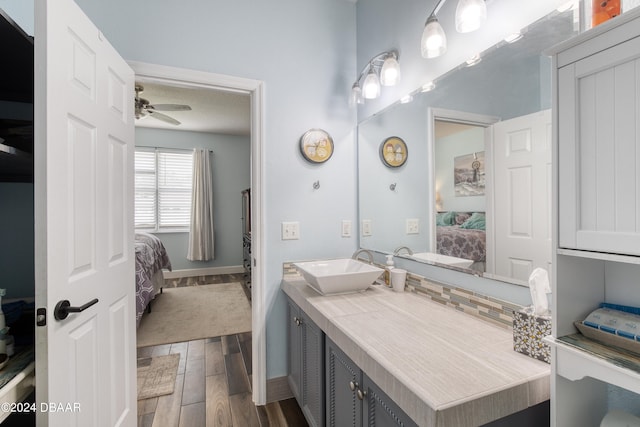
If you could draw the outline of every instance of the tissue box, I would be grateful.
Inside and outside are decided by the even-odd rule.
[[[550,351],[550,346],[542,340],[544,337],[551,334],[551,318],[536,315],[528,313],[523,310],[518,311],[514,311],[513,326],[514,348],[515,351],[526,355],[538,360],[549,363],[551,358]]]

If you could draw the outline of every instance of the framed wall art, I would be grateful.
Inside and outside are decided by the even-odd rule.
[[[454,157],[454,178],[455,196],[479,196],[485,194],[485,153],[483,151],[461,156]]]
[[[400,138],[396,136],[387,138],[383,141],[380,147],[380,156],[383,163],[388,167],[395,168],[402,166],[406,162],[408,155],[408,150],[404,141]]]
[[[299,142],[299,146],[302,156],[308,161],[312,163],[322,163],[327,161],[332,156],[334,148],[331,136],[325,131],[321,129],[310,129],[302,135]]]

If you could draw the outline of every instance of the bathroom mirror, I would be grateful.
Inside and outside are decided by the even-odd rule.
[[[362,121],[358,126],[358,171],[360,247],[387,254],[405,246],[398,255],[414,260],[522,285],[535,267],[550,268],[551,253],[550,200],[551,178],[551,59],[541,52],[577,33],[573,10],[563,12],[556,11],[526,28],[521,39],[511,43],[504,41],[480,54],[481,61],[472,66],[464,64],[435,81],[435,89],[428,91],[416,90],[410,99],[405,99]],[[406,144],[407,158],[402,167],[390,168],[381,161],[381,146],[391,137],[399,138]]]

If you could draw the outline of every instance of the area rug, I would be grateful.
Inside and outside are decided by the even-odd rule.
[[[167,355],[138,359],[137,364],[137,387],[138,385],[137,399],[141,400],[173,393],[180,358],[180,354],[171,354]]]
[[[172,288],[165,288],[162,294],[158,294],[153,301],[151,313],[144,313],[137,331],[137,347],[142,347],[228,335],[251,331],[251,308],[240,282],[236,282]]]

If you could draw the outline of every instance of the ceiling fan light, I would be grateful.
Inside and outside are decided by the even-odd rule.
[[[477,30],[486,19],[487,14],[486,5],[484,0],[459,0],[456,8],[455,19],[455,24],[456,30],[460,33],[468,33]]]
[[[424,58],[435,58],[445,53],[447,48],[446,34],[435,16],[436,15],[431,15],[427,21],[422,35],[421,44],[421,53]]]
[[[363,84],[362,92],[365,99],[374,99],[380,97],[380,82],[378,77],[372,67],[371,67],[369,72],[366,77]]]
[[[390,54],[384,61],[380,73],[380,83],[385,86],[393,86],[397,84],[400,80],[401,76],[400,67],[395,54]]]

